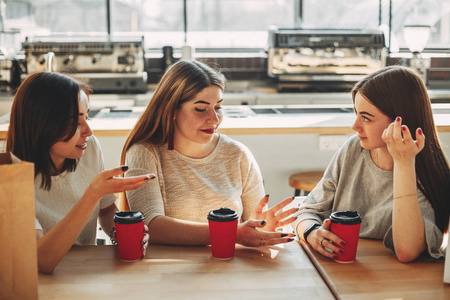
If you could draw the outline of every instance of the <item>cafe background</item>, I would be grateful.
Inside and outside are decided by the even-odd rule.
[[[289,185],[289,175],[301,171],[324,170],[338,147],[351,135],[352,103],[349,91],[353,83],[372,71],[385,65],[400,64],[413,67],[420,72],[428,87],[433,104],[444,105],[439,116],[450,123],[450,116],[445,109],[450,100],[450,2],[446,0],[217,0],[50,0],[12,1],[0,0],[0,126],[8,123],[11,104],[17,86],[32,72],[44,70],[69,72],[81,78],[88,78],[95,90],[91,98],[92,122],[104,124],[94,131],[101,143],[108,169],[118,165],[120,153],[128,131],[120,124],[133,124],[150,99],[155,86],[165,69],[179,59],[198,59],[221,68],[229,81],[225,95],[224,126],[233,128],[228,134],[251,149],[261,167],[267,192],[274,202],[293,195],[294,191]],[[288,126],[302,120],[316,119],[328,124],[316,130],[308,129],[311,125]],[[450,134],[449,130],[439,133],[446,155],[450,157]],[[254,119],[267,124],[274,123],[269,129],[249,129]],[[315,109],[309,113],[293,113],[294,109]],[[116,130],[101,134],[106,125]],[[276,130],[279,123],[287,124],[282,129]]]

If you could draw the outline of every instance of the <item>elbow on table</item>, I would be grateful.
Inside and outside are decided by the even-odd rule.
[[[52,274],[56,266],[47,265],[39,263],[38,264],[38,269],[41,273],[48,274]]]
[[[420,253],[416,253],[415,251],[411,251],[406,249],[396,249],[396,256],[399,261],[403,263],[408,263],[414,261],[418,257]]]
[[[52,274],[58,264],[59,261],[55,261],[53,258],[48,255],[39,255],[39,251],[38,253],[38,258],[37,265],[38,269],[41,273],[48,274]]]

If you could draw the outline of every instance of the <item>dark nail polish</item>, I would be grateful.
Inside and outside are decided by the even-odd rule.
[[[346,243],[342,241],[340,244],[341,246],[345,246],[346,244]]]
[[[340,254],[344,254],[345,253],[344,250],[340,249],[342,250],[339,250],[339,252]]]
[[[401,129],[402,127],[402,131],[406,131],[406,126],[402,126]]]
[[[291,198],[293,199],[294,200],[295,200],[295,196]]]
[[[264,219],[261,223],[261,225],[265,225],[266,223],[266,221]]]
[[[396,120],[398,123],[400,121],[400,117],[397,117]]]
[[[334,254],[333,259],[337,260],[338,259],[338,255],[335,255]]]
[[[268,198],[269,196],[269,194],[267,194],[264,196]]]
[[[149,177],[147,177],[143,180],[147,180],[145,181],[152,179]]]
[[[290,242],[294,241],[294,238],[290,238],[289,240],[288,238],[288,242]]]
[[[280,237],[285,237],[289,235],[284,233],[280,235],[282,236]]]
[[[420,127],[418,130],[418,134],[422,135],[423,133]]]
[[[122,172],[123,170],[124,172],[128,170],[128,166],[122,166],[121,170],[122,168]]]

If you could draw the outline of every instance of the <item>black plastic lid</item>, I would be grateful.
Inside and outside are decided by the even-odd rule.
[[[237,212],[230,208],[226,207],[222,207],[222,208],[215,210],[210,211],[208,215],[208,220],[214,221],[217,222],[226,222],[238,220],[239,217]]]
[[[117,211],[115,214],[114,218],[114,222],[120,224],[133,224],[142,222],[146,219],[145,218],[141,212],[137,211]]]
[[[334,212],[331,214],[330,218],[333,223],[349,225],[359,224],[363,222],[361,217],[356,211],[352,210],[348,210],[346,211],[340,211]]]

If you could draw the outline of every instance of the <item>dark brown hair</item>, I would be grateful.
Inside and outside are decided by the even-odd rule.
[[[61,170],[57,170],[50,156],[50,148],[59,141],[67,141],[75,134],[78,124],[79,104],[79,93],[82,89],[88,96],[91,91],[87,84],[78,81],[68,76],[54,72],[42,72],[29,75],[19,87],[14,98],[11,111],[9,129],[7,134],[6,151],[11,152],[20,159],[34,163],[35,171],[35,177],[40,173],[42,177],[41,187],[47,190],[51,189],[51,175],[66,171],[74,171],[78,162],[74,159],[66,159]]]
[[[170,135],[173,135],[174,125],[174,118],[176,110],[180,108],[182,103],[187,102],[205,88],[214,85],[218,86],[224,91],[225,80],[224,76],[203,63],[196,61],[178,61],[169,68],[165,73],[158,84],[152,97],[144,112],[130,133],[126,141],[122,152],[121,163],[124,164],[127,150],[133,145],[140,142],[149,142],[156,145],[162,145],[168,143]]]
[[[417,186],[430,202],[435,212],[437,226],[442,232],[447,231],[450,211],[450,172],[447,160],[442,150],[434,120],[430,101],[425,84],[416,72],[406,67],[398,66],[390,66],[379,70],[357,83],[352,90],[353,103],[355,100],[355,96],[358,92],[389,117],[393,120],[399,115],[402,119],[402,123],[408,127],[415,139],[415,130],[420,127],[425,135],[425,147],[416,157],[416,168]]]

